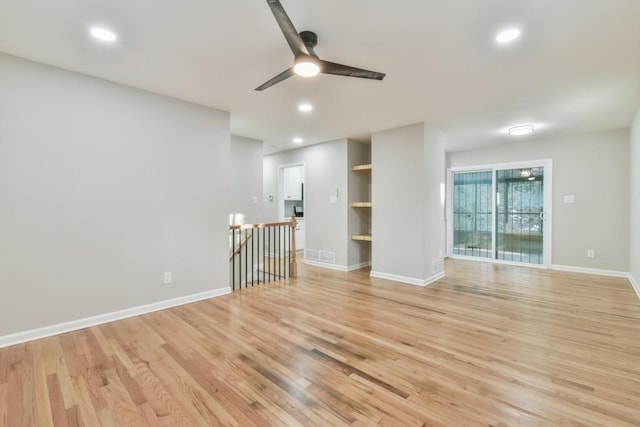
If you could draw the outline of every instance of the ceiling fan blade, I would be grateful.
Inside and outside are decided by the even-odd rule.
[[[386,74],[354,67],[345,65],[322,60],[320,60],[320,64],[321,72],[325,74],[329,74],[345,76],[362,78],[379,80],[383,80]]]
[[[270,87],[294,75],[294,73],[293,68],[289,68],[261,85],[254,90],[259,91],[261,91]]]
[[[295,57],[302,54],[309,55],[309,53],[302,39],[288,16],[279,0],[266,0],[281,30]]]

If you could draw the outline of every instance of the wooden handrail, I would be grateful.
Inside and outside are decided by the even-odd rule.
[[[248,224],[234,225],[230,225],[230,230],[240,230],[256,228],[264,228],[276,226],[287,226],[291,225],[292,221],[286,221],[282,222],[276,222],[264,223]],[[295,221],[295,217],[294,216],[292,220]]]
[[[238,246],[229,257],[229,261],[231,261],[235,255],[237,255],[241,250],[247,243],[247,242],[251,237],[251,235],[250,234],[246,234],[245,238],[240,242]]]

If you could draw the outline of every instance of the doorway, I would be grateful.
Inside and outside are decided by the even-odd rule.
[[[448,241],[449,255],[455,257],[467,257],[536,265],[550,266],[551,262],[551,159],[513,164],[502,164],[471,168],[453,168],[449,170],[449,186],[450,202],[448,208]]]
[[[293,215],[296,217],[296,226],[295,230],[296,248],[299,251],[303,251],[306,245],[305,220],[305,203],[304,199],[305,193],[305,166],[304,162],[297,163],[285,164],[279,166],[278,181],[278,205],[279,217],[281,221],[289,221]]]

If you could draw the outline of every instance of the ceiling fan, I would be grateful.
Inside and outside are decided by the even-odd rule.
[[[320,73],[379,80],[384,78],[386,74],[377,72],[331,62],[320,59],[313,49],[317,44],[317,35],[310,31],[305,31],[298,33],[279,0],[266,0],[295,57],[293,66],[269,80],[255,89],[257,91],[261,91],[270,87],[296,74],[305,77],[311,77]]]

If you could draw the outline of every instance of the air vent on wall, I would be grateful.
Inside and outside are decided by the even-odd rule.
[[[319,262],[335,264],[335,252],[327,251],[323,251],[310,249],[306,249],[305,255],[305,259],[312,261],[317,261]]]

